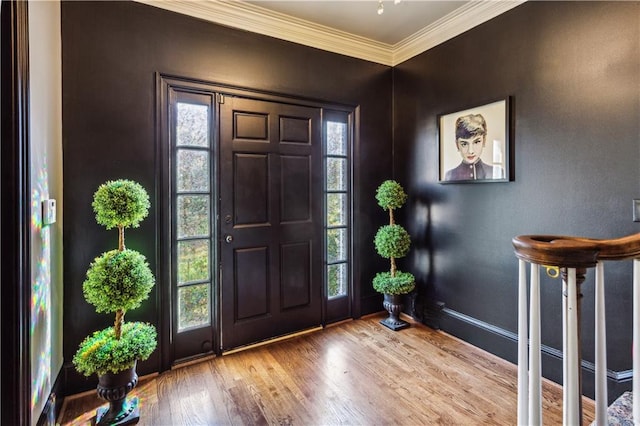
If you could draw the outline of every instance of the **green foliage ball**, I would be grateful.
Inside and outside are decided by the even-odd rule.
[[[126,311],[139,307],[142,301],[148,298],[149,293],[154,284],[154,278],[145,257],[137,251],[126,249],[122,251],[111,250],[94,259],[87,273],[87,277],[83,284],[83,292],[86,300],[96,307],[96,311],[108,313],[115,312],[120,309]]]
[[[72,360],[77,371],[86,376],[93,374],[103,375],[108,372],[117,373],[131,368],[137,360],[146,360],[155,349],[157,342],[157,333],[154,327],[147,323],[135,322],[123,323],[121,337],[118,341],[115,337],[114,327],[109,327],[103,330],[95,332],[83,340]]]
[[[147,216],[150,205],[149,196],[143,187],[136,182],[130,180],[122,179],[121,180],[109,181],[99,186],[98,190],[95,192],[92,206],[95,213],[97,222],[101,225],[105,226],[107,230],[120,226],[126,227],[138,227],[140,222]]]
[[[396,224],[392,225],[386,225],[379,228],[374,240],[376,250],[379,255],[385,258],[399,258],[403,257],[408,253],[410,246],[410,237],[406,230],[401,225]]]
[[[400,184],[393,180],[385,180],[378,188],[376,194],[376,199],[381,207],[386,210],[399,208],[404,204],[407,199],[407,195]]]
[[[377,273],[373,281],[373,286],[375,290],[381,293],[394,295],[401,294],[405,294],[411,292],[415,287],[415,277],[410,273],[406,272],[396,271],[396,276],[392,278],[390,272],[385,272]]]

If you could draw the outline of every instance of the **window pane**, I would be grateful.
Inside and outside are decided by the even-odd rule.
[[[347,234],[346,229],[342,228],[340,229],[331,229],[327,230],[327,262],[331,263],[338,261],[347,261]]]
[[[328,265],[327,274],[328,272],[328,298],[335,297],[345,295],[347,294],[347,264],[339,264],[335,265]]]
[[[347,218],[346,201],[346,194],[335,194],[331,193],[327,195],[327,226],[345,226]]]
[[[178,331],[199,326],[209,325],[209,284],[202,284],[179,288],[178,293],[179,312],[178,313]]]
[[[208,191],[209,187],[209,152],[207,151],[181,149],[177,151],[177,162],[176,179],[178,191]]]
[[[201,281],[209,279],[209,240],[197,240],[193,241],[178,241],[178,263],[177,267],[178,281],[180,284],[192,281]]]
[[[347,163],[346,159],[342,158],[327,158],[327,190],[331,191],[334,190],[347,190]]]
[[[209,236],[209,195],[179,195],[177,198],[177,228],[178,238],[204,236]]]
[[[176,143],[177,146],[185,145],[206,147],[209,146],[209,107],[206,105],[197,105],[185,103],[177,103]]]
[[[335,122],[327,121],[327,155],[347,155],[347,123]]]

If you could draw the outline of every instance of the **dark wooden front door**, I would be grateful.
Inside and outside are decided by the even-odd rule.
[[[319,325],[322,320],[322,146],[320,109],[316,108],[228,96],[220,106],[220,187],[221,287],[221,347],[226,350]]]

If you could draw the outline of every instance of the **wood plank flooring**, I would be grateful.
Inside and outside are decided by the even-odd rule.
[[[347,322],[316,332],[212,359],[143,379],[132,393],[139,396],[141,403],[140,425],[329,425],[515,425],[517,416],[517,375],[516,366],[446,334],[415,323],[407,329],[395,333],[379,324],[382,314]],[[105,404],[93,392],[80,397],[67,398],[58,421],[63,425],[86,425],[95,420],[95,408]],[[562,389],[553,383],[545,382],[543,386],[544,423],[562,424]],[[584,398],[584,425],[593,421],[593,401]]]

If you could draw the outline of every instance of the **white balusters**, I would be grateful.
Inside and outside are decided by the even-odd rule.
[[[563,364],[563,371],[566,373],[563,379],[563,404],[564,408],[563,415],[563,424],[568,425],[577,425],[581,424],[580,400],[581,396],[580,387],[580,364],[578,330],[578,308],[576,270],[575,268],[568,268],[566,282],[566,307],[563,313],[563,323],[565,326],[565,333]]]
[[[519,263],[518,307],[518,410],[517,425],[529,425],[528,414],[528,322],[527,295],[528,293],[526,271],[526,262],[520,258]]]
[[[557,272],[562,270],[562,347],[563,369],[563,424],[569,426],[582,425],[581,351],[580,322],[581,285],[589,268],[595,268],[595,284],[594,289],[595,313],[595,423],[599,426],[606,426],[608,419],[606,315],[604,268],[604,261],[627,261],[633,258],[633,354],[632,358],[633,378],[632,390],[633,396],[633,414],[634,424],[640,426],[640,232],[634,235],[613,239],[595,239],[582,237],[546,235],[520,235],[512,240],[519,261],[518,316],[518,424],[535,425],[541,423],[540,318],[539,269],[541,264],[547,268],[547,274],[553,278],[558,276]],[[531,268],[531,281],[528,287],[530,300],[529,309],[529,336],[526,332],[527,303],[526,266],[528,262]],[[527,338],[529,338],[529,355],[525,353]]]
[[[518,310],[518,425],[542,425],[541,339],[540,274],[540,265],[530,262],[530,280],[527,284],[527,262],[519,259]],[[580,425],[582,417],[580,371],[581,365],[579,327],[579,306],[580,302],[577,272],[575,268],[567,268],[562,283],[562,293],[563,371],[563,425]],[[595,304],[596,372],[596,422],[600,425],[606,425],[607,393],[606,331],[603,263],[596,264]],[[638,296],[634,301],[640,307],[640,260],[633,280],[639,290],[633,294]],[[640,371],[640,351],[634,355],[634,362],[638,362],[638,369],[634,364],[634,371]],[[634,324],[640,324],[640,309],[635,311]],[[640,327],[633,332],[640,334]],[[640,383],[634,376],[634,383]]]
[[[633,369],[633,383],[632,387],[633,397],[633,414],[634,424],[640,424],[640,347],[637,346],[640,345],[640,259],[634,259],[633,262],[633,357],[632,365]]]
[[[530,340],[529,357],[529,402],[528,419],[530,425],[537,425],[542,424],[541,360],[541,355],[540,351],[541,347],[540,326],[540,288],[539,265],[531,264],[530,293],[530,331],[529,336]]]
[[[596,408],[596,424],[600,426],[607,425],[607,406],[608,402],[607,385],[606,329],[604,279],[604,267],[602,262],[598,262],[596,266],[595,272],[595,386]]]

